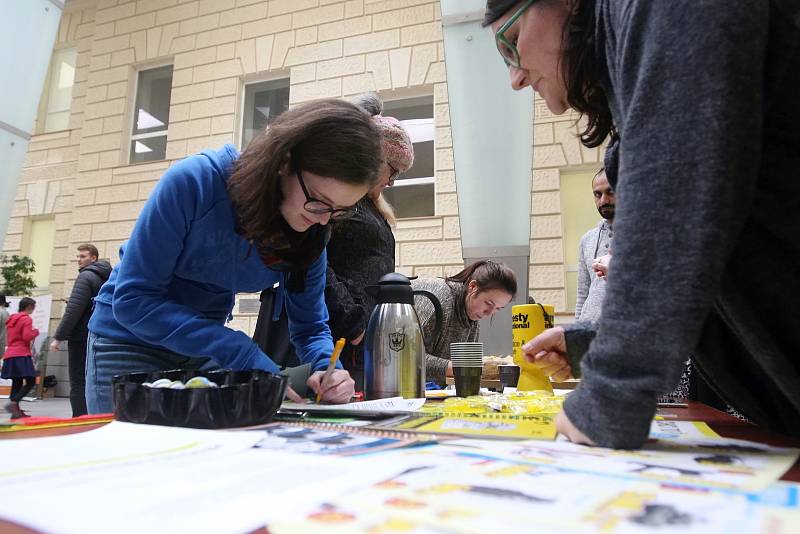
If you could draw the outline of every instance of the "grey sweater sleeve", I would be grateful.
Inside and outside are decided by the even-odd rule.
[[[446,382],[446,371],[449,364],[450,360],[438,357],[427,353],[425,357],[426,371],[426,381],[433,381],[440,385],[444,385]]]
[[[577,268],[578,275],[575,311],[575,319],[579,318],[584,304],[588,295],[591,282],[591,276],[587,269],[585,256],[586,242],[589,237],[588,233],[581,238],[579,248],[579,254]]]
[[[572,374],[574,378],[581,378],[581,362],[590,345],[596,334],[593,324],[588,321],[582,321],[569,324],[563,326],[565,333],[565,340],[567,348],[567,358],[572,370]]]
[[[768,3],[759,0],[709,1],[598,0],[598,21],[608,41],[604,43],[610,86],[608,91],[620,135],[614,266],[596,336],[581,363],[583,378],[581,385],[566,401],[563,409],[574,425],[599,445],[621,448],[641,447],[647,437],[658,394],[669,392],[680,377],[682,364],[697,343],[703,322],[717,294],[725,261],[739,235],[755,189],[761,145],[751,140],[761,136],[763,63],[768,24]]]
[[[416,296],[414,306],[419,318],[424,339],[431,341],[431,344],[425,346],[426,353],[425,357],[426,371],[426,380],[431,380],[436,382],[437,384],[444,385],[446,378],[446,370],[449,364],[449,360],[432,354],[435,352],[434,346],[441,340],[431,338],[435,327],[434,307],[428,298]],[[439,297],[447,296],[435,292],[435,287],[431,283],[430,287],[424,286],[425,280],[419,282],[426,289],[433,292]],[[446,299],[442,307],[446,314],[449,310],[445,307],[448,303]],[[440,303],[444,298],[439,298]]]

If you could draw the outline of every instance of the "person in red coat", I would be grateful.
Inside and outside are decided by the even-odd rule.
[[[11,315],[7,322],[7,346],[3,355],[2,378],[12,380],[12,386],[8,404],[4,407],[11,415],[11,420],[29,416],[21,410],[19,403],[30,391],[35,385],[36,370],[33,364],[31,345],[34,339],[39,335],[39,331],[34,327],[31,315],[35,309],[37,303],[32,299],[24,296],[19,303],[19,313]]]

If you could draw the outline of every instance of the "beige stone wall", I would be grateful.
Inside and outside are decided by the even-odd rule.
[[[567,308],[566,282],[565,278],[560,181],[561,173],[566,170],[584,169],[594,171],[602,164],[603,150],[599,148],[587,149],[580,144],[577,134],[583,128],[577,123],[578,115],[571,112],[561,116],[556,116],[549,112],[542,99],[537,96],[534,102],[534,131],[531,226],[531,252],[529,282],[531,293],[537,301],[554,304],[557,313],[564,313]],[[571,313],[561,317],[566,321],[571,321]]]
[[[244,83],[290,75],[290,105],[321,97],[346,97],[373,89],[387,98],[433,95],[436,128],[435,217],[400,220],[396,229],[398,270],[410,275],[439,276],[454,273],[463,266],[439,4],[437,0],[67,0],[56,46],[79,49],[69,130],[33,136],[3,252],[12,253],[21,250],[25,217],[53,214],[57,223],[51,286],[55,301],[51,332],[64,310],[58,299],[68,296],[76,275],[74,247],[81,242],[94,242],[102,255],[117,263],[119,245],[128,237],[141,207],[161,174],[175,161],[203,149],[227,143],[238,144]],[[559,198],[559,172],[569,166],[597,165],[599,151],[581,149],[575,138],[574,117],[552,117],[537,100],[532,195],[530,288],[539,300],[554,303],[559,310],[566,306]],[[173,63],[174,67],[166,161],[127,165],[137,69]],[[231,327],[253,332],[255,315],[238,313]],[[67,384],[63,353],[50,359],[62,384]]]
[[[446,276],[463,269],[455,176],[447,88],[446,81],[434,84],[434,110],[436,159],[435,178],[435,216],[400,220],[395,230],[396,248],[396,262],[398,271],[408,275],[427,276]],[[444,77],[443,67],[440,75]],[[440,59],[444,59],[440,52]]]

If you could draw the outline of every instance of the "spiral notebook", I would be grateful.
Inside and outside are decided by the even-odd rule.
[[[345,424],[329,423],[317,421],[290,421],[270,424],[250,431],[264,433],[264,437],[256,446],[257,448],[326,455],[349,456],[372,453],[389,449],[436,443],[435,435],[423,435],[408,431],[352,426]]]
[[[370,427],[398,431],[406,431],[418,433],[428,433],[436,435],[453,435],[470,437],[520,439],[554,440],[556,436],[556,429],[553,415],[547,414],[512,414],[502,413],[470,414],[445,412],[433,414],[414,414],[404,418],[374,424]]]
[[[387,416],[397,413],[413,412],[419,410],[425,402],[425,398],[413,399],[407,399],[399,396],[388,398],[342,404],[325,405],[327,404],[283,402],[280,408],[281,413],[287,414],[296,413],[308,413],[320,415],[331,414],[342,416],[341,414],[357,416],[363,414],[372,414],[379,413]]]
[[[502,413],[468,414],[453,412],[440,412],[435,414],[413,413],[399,414],[373,422],[361,421],[365,426],[351,426],[340,421],[309,421],[301,419],[282,420],[283,423],[342,432],[357,432],[375,436],[406,441],[439,440],[455,437],[477,437],[491,439],[524,439],[553,440],[557,437],[553,414],[514,414]]]

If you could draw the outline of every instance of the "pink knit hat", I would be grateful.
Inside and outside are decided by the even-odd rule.
[[[397,171],[404,172],[412,167],[414,160],[414,149],[409,135],[398,119],[381,115],[383,104],[379,96],[374,93],[368,93],[357,97],[354,103],[370,114],[380,129],[382,136],[382,148],[384,160]]]
[[[393,117],[382,116],[381,114],[373,116],[373,119],[380,127],[382,134],[382,144],[383,156],[387,163],[400,172],[404,172],[412,167],[414,159],[414,152],[412,143],[408,134],[399,120]]]

